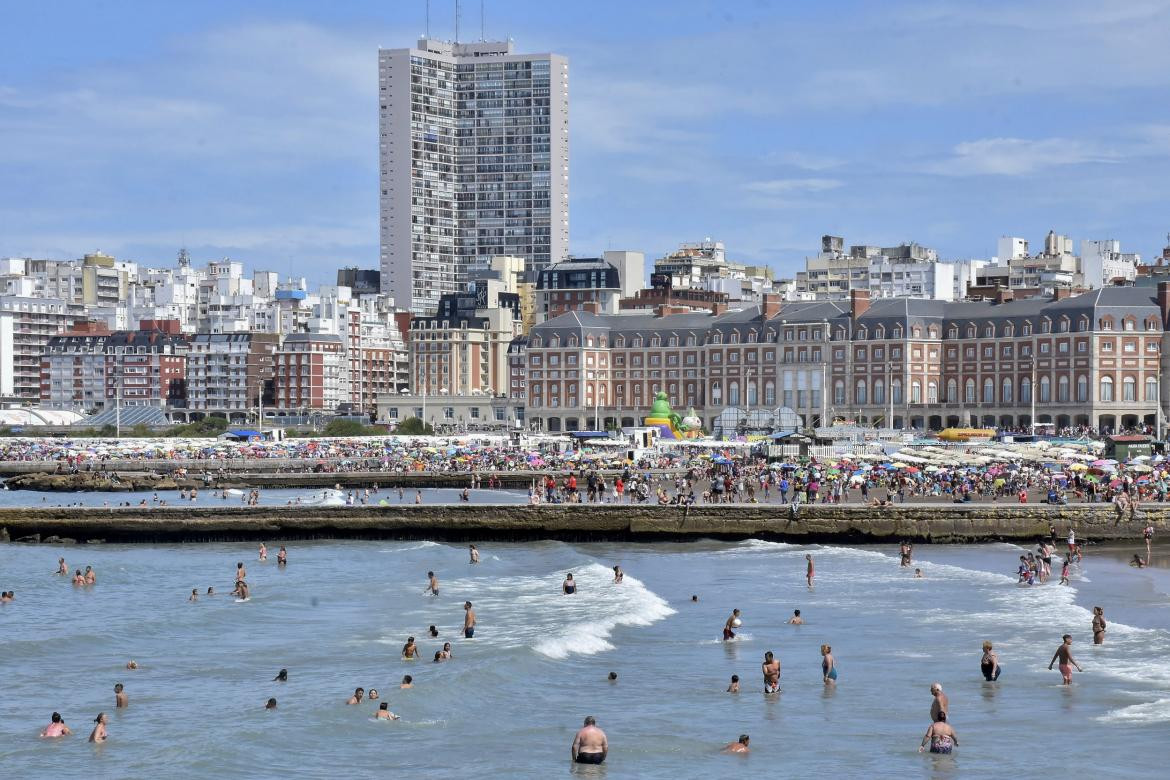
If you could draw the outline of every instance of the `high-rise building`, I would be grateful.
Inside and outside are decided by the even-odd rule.
[[[532,280],[547,265],[567,258],[569,221],[568,59],[554,54],[516,54],[510,42],[451,43],[424,37],[415,48],[379,50],[381,288],[417,315],[433,314],[442,295],[462,292],[466,266],[479,256],[523,257]]]

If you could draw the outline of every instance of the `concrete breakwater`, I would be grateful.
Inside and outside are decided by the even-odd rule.
[[[931,543],[1010,541],[1029,543],[1048,536],[1053,525],[1061,541],[1073,527],[1078,538],[1092,542],[1140,540],[1146,524],[1165,530],[1170,520],[1170,505],[1146,505],[1135,520],[1119,520],[1111,505],[907,505],[878,509],[842,506],[805,507],[793,519],[785,507],[753,505],[700,505],[685,509],[647,505],[416,505],[397,507],[245,507],[0,508],[0,541],[55,542],[124,542],[281,540],[331,538],[369,538],[526,541],[546,538],[570,541],[675,541],[707,537],[725,539],[757,538],[805,543],[888,543],[903,540]]]
[[[374,486],[385,488],[461,488],[469,486],[472,474],[468,473],[411,472],[407,473],[347,471],[341,472],[231,472],[224,474],[212,474],[207,482],[199,475],[178,476],[150,472],[83,472],[73,473],[36,472],[18,475],[4,481],[10,490],[28,490],[54,492],[94,491],[107,492],[200,490],[234,488],[331,488],[338,484],[344,488],[362,488]],[[545,478],[544,472],[479,472],[479,476],[485,486],[489,476],[497,476],[503,488],[526,489],[536,480]],[[552,472],[558,479],[564,472]]]

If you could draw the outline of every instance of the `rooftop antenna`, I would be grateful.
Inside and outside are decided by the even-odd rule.
[[[460,4],[459,0],[455,0],[455,37],[454,42],[459,43],[460,10]]]
[[[480,42],[486,41],[485,25],[485,21],[484,0],[481,0],[481,35]]]
[[[430,0],[426,0],[425,5],[426,10],[425,21],[425,37],[429,38],[430,6]]]

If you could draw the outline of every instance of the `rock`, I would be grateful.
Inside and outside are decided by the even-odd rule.
[[[85,541],[88,544],[101,544],[105,543],[105,539],[89,539]]]
[[[18,543],[39,544],[41,540],[40,534],[34,534],[28,536],[18,537],[15,541]]]
[[[63,545],[75,545],[79,542],[75,539],[67,537],[61,537],[58,542]]]
[[[153,485],[153,490],[164,491],[178,491],[180,488],[178,484],[173,480],[164,478],[156,481]]]
[[[10,542],[10,536],[7,527],[2,527],[0,530],[0,542],[5,543]]]
[[[49,535],[40,540],[42,544],[55,544],[60,543],[61,540],[59,536],[53,535]]]

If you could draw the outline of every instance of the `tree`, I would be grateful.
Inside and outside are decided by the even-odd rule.
[[[327,437],[353,437],[357,436],[372,435],[368,428],[358,421],[343,419],[333,419],[326,426],[320,435]]]
[[[417,417],[411,417],[400,422],[394,432],[397,435],[434,435],[434,428]]]

